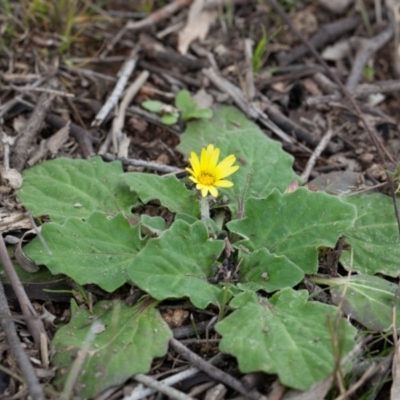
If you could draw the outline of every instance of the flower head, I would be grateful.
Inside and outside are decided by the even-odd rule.
[[[202,148],[200,159],[195,152],[191,152],[191,156],[189,160],[191,168],[185,168],[192,175],[189,177],[196,185],[196,189],[200,190],[203,197],[207,196],[209,191],[213,197],[218,197],[218,191],[215,187],[233,187],[233,182],[224,179],[238,170],[239,166],[233,166],[233,165],[237,158],[233,155],[229,155],[218,164],[218,159],[220,154],[220,150],[211,144],[206,148]]]

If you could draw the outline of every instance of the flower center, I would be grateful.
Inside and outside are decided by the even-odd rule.
[[[215,180],[214,176],[206,172],[202,172],[198,178],[198,181],[202,184],[207,186],[211,186],[214,184]]]

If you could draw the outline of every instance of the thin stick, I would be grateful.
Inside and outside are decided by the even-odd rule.
[[[268,118],[269,117],[260,111],[257,107],[252,105],[247,102],[239,88],[224,78],[219,75],[214,69],[211,68],[207,69],[203,69],[202,71],[205,76],[210,79],[213,84],[224,93],[228,93],[239,108],[249,117],[255,120],[260,120],[261,123],[267,127],[279,137],[283,140],[288,143],[293,143],[293,139],[289,136]]]
[[[92,324],[88,332],[80,350],[79,350],[76,358],[74,361],[70,370],[60,398],[60,400],[70,400],[73,389],[77,381],[88,356],[91,345],[95,338],[96,332],[101,324],[100,320],[95,320]]]
[[[116,157],[114,154],[106,153],[101,155],[104,160],[109,161],[113,161],[118,160],[124,165],[131,165],[131,166],[147,168],[163,173],[178,173],[185,171],[179,168],[161,164],[155,162],[147,161],[139,159],[123,158]]]
[[[4,318],[1,318],[1,325],[6,335],[7,341],[23,375],[28,388],[28,391],[33,400],[40,400],[44,399],[44,394],[37,378],[33,367],[28,357],[24,351],[19,340],[13,320],[10,312],[2,283],[0,282],[0,314],[8,317]],[[1,238],[0,242],[4,243]]]
[[[262,395],[257,390],[248,391],[239,381],[228,374],[212,365],[208,362],[203,359],[183,345],[176,339],[171,339],[169,343],[179,354],[198,368],[203,371],[213,378],[231,387],[238,392],[247,398],[252,400],[256,400],[260,399]]]
[[[10,257],[8,254],[2,235],[0,235],[0,261],[9,278],[12,287],[20,305],[23,315],[27,317],[26,322],[28,328],[36,344],[40,349],[41,341],[41,335],[47,335],[42,320],[39,319],[36,311],[31,303],[19,278],[13,267]]]
[[[115,106],[118,102],[128,81],[129,78],[134,70],[137,63],[137,59],[138,47],[136,47],[131,53],[129,58],[126,62],[122,67],[119,73],[119,78],[110,96],[95,117],[92,123],[92,126],[98,126],[102,123],[109,113]]]
[[[130,85],[125,94],[120,104],[118,114],[114,119],[112,124],[111,135],[115,153],[118,153],[118,145],[119,147],[118,138],[119,134],[121,133],[124,125],[126,110],[129,105],[133,99],[147,80],[149,76],[149,71],[142,71],[138,78]]]
[[[165,379],[158,382],[166,386],[171,386],[176,384],[197,374],[201,370],[193,367],[180,372]],[[157,390],[150,388],[141,388],[140,386],[135,388],[131,394],[127,396],[125,396],[123,400],[139,400],[150,395],[154,394]]]
[[[152,377],[141,374],[134,375],[135,380],[159,392],[164,394],[170,398],[175,400],[193,400],[195,399],[183,393],[152,378]]]
[[[317,146],[309,159],[305,168],[301,176],[305,183],[306,182],[307,182],[313,168],[317,160],[329,143],[333,135],[333,130],[329,129],[327,131]]]
[[[254,99],[256,91],[255,89],[254,78],[252,58],[253,58],[253,41],[250,39],[245,39],[244,43],[244,47],[246,66],[245,80],[246,80],[246,96],[249,101],[251,101]]]

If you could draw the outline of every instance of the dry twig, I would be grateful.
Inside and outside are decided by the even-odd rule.
[[[322,138],[309,159],[303,172],[301,176],[305,183],[306,182],[307,182],[313,168],[317,160],[329,143],[333,135],[333,131],[332,129],[328,129],[324,136]]]
[[[14,323],[11,317],[11,313],[8,307],[7,300],[4,292],[4,288],[0,280],[0,314],[4,316],[1,320],[1,325],[3,329],[12,352],[24,377],[25,381],[27,385],[29,394],[33,400],[40,400],[44,399],[44,394],[37,378],[33,367],[28,357],[22,347],[17,334]],[[5,248],[2,237],[0,240],[0,257],[4,266],[2,257],[4,257],[3,251]]]
[[[129,105],[140,89],[149,77],[149,71],[142,71],[138,78],[132,83],[126,91],[125,95],[120,104],[117,116],[116,116],[113,121],[111,130],[111,134],[114,150],[120,157],[119,150],[120,140],[122,140],[122,130],[124,125],[126,110]]]
[[[31,303],[19,278],[13,266],[5,245],[3,237],[0,234],[0,261],[3,267],[6,272],[14,292],[17,297],[23,314],[26,319],[26,323],[30,333],[32,336],[36,345],[40,348],[42,335],[47,337],[43,322],[39,317],[35,309]]]
[[[150,377],[143,374],[138,374],[134,376],[135,380],[161,393],[165,394],[169,398],[179,400],[194,400],[193,398],[169,386]]]
[[[175,339],[171,339],[169,343],[179,354],[198,368],[206,373],[213,378],[229,386],[247,398],[251,400],[259,400],[263,398],[262,394],[255,390],[253,390],[250,392],[237,380],[228,374],[217,368],[206,361],[193,352],[189,350],[186,346],[182,345],[179,341]]]
[[[106,153],[101,155],[104,160],[108,161],[112,161],[119,160],[122,164],[126,166],[130,165],[130,166],[147,168],[163,173],[177,173],[184,172],[183,170],[178,168],[149,161],[141,160],[142,159],[121,158],[117,157],[109,153]]]
[[[203,69],[203,74],[212,81],[213,84],[224,93],[228,93],[239,108],[249,117],[254,120],[258,120],[283,140],[288,143],[293,143],[293,139],[289,136],[269,119],[260,109],[253,105],[247,102],[243,95],[242,91],[236,86],[218,74],[211,68],[207,69]]]
[[[98,126],[102,123],[109,113],[115,106],[118,102],[128,81],[129,78],[134,70],[137,63],[137,58],[138,48],[135,48],[131,53],[129,58],[124,64],[119,72],[119,78],[115,87],[113,91],[109,97],[106,102],[97,114],[92,122],[92,126]]]

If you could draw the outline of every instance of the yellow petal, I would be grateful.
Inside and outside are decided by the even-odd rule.
[[[199,188],[197,187],[198,190],[201,190],[202,197],[206,197],[208,193],[208,188],[206,187]]]
[[[225,180],[219,180],[215,182],[214,185],[220,187],[226,187],[224,188],[232,187],[234,185],[231,181]]]
[[[195,152],[191,152],[191,156],[189,159],[189,161],[191,165],[194,172],[194,175],[198,175],[200,171],[200,162],[198,157],[196,153]]]
[[[236,157],[233,155],[229,155],[217,165],[217,168],[220,169],[224,169],[232,166],[236,160]]]
[[[209,188],[208,186],[208,189],[213,197],[216,197],[214,198],[218,197],[218,191],[214,186],[210,186]]]
[[[219,156],[220,154],[220,150],[219,148],[215,148],[211,154],[211,155],[209,163],[209,168],[216,168],[218,161]]]
[[[200,170],[203,171],[208,171],[209,160],[208,157],[207,150],[204,148],[203,147],[201,151],[200,164]]]
[[[239,166],[231,166],[233,167],[229,167],[222,170],[218,169],[216,174],[215,175],[215,179],[218,180],[227,177],[235,172],[239,169]]]
[[[191,176],[189,176],[189,179],[195,183],[197,183],[195,184],[199,183],[197,179],[195,177]]]

